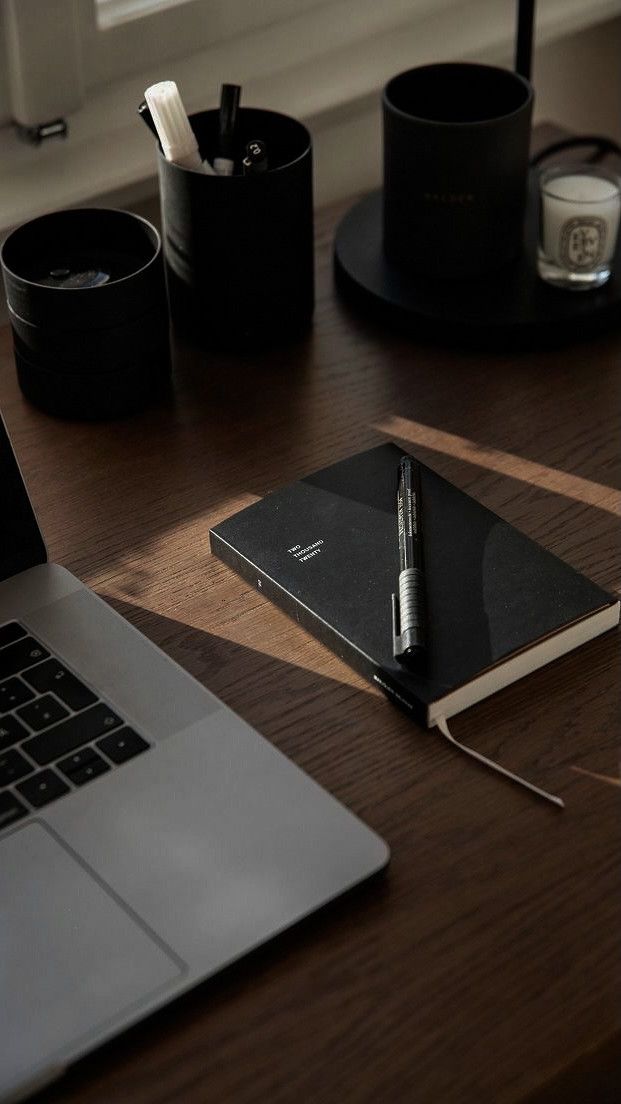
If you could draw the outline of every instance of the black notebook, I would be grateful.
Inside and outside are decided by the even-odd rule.
[[[405,670],[393,657],[391,597],[396,590],[399,570],[396,506],[398,464],[404,450],[388,443],[333,465],[270,495],[216,526],[210,533],[212,551],[315,636],[431,727],[619,623],[619,601],[421,463],[421,482],[427,622],[427,653],[413,670]]]

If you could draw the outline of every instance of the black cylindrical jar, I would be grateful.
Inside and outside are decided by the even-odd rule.
[[[388,81],[383,96],[384,148],[384,250],[390,261],[419,276],[462,278],[498,269],[516,257],[522,249],[533,94],[531,86],[523,77],[507,69],[471,63],[440,63],[407,70]]]
[[[236,132],[235,173],[231,176],[208,175],[170,163],[159,152],[159,173],[163,237],[171,315],[176,329],[206,347],[242,348],[272,344],[304,330],[311,321],[314,303],[312,148],[309,131],[294,118],[266,110],[242,107],[238,115]],[[218,110],[210,110],[190,117],[202,157],[212,162],[218,149]],[[243,175],[241,165],[247,143],[257,138],[266,144],[268,164],[266,172]]]
[[[80,208],[56,212],[31,221],[14,230],[4,243],[0,255],[12,329],[18,379],[24,395],[41,408],[57,416],[90,420],[127,415],[146,405],[164,387],[170,375],[169,328],[160,237],[156,229],[142,217],[117,209]]]

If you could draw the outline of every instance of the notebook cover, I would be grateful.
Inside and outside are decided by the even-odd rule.
[[[388,443],[340,462],[270,495],[218,525],[210,533],[212,551],[364,675],[372,679],[381,671],[384,681],[398,688],[421,721],[426,724],[428,705],[468,682],[484,671],[573,622],[615,602],[615,598],[421,463],[421,486],[428,627],[426,662],[414,672],[407,672],[392,656],[391,594],[396,590],[399,568],[396,511],[397,467],[404,450]]]

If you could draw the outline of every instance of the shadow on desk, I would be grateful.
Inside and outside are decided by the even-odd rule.
[[[389,1104],[413,1103],[421,1063],[432,1062],[424,1101],[440,1101],[443,1089],[469,1075],[462,1099],[468,1101],[489,1065],[489,1027],[481,1033],[476,1020],[487,1010],[498,1030],[505,1063],[513,1053],[522,1078],[543,1068],[536,1054],[541,1031],[554,1033],[563,1016],[562,990],[568,969],[591,969],[589,934],[598,912],[602,956],[609,972],[617,931],[603,920],[614,913],[614,870],[600,847],[618,813],[615,789],[574,778],[572,800],[563,818],[468,765],[401,715],[372,691],[295,665],[127,602],[112,600],[114,607],[382,834],[394,849],[387,877],[366,884],[205,983],[79,1064],[59,1085],[37,1096],[35,1104],[107,1104],[269,1102],[298,1100],[365,1100],[364,1060],[374,1047],[383,1059],[373,1098]],[[580,714],[580,677],[588,681],[595,701],[612,681],[607,658],[617,642],[610,636],[593,642],[591,667],[583,673],[574,653],[530,678],[529,707],[543,694],[540,724],[508,722],[505,732],[529,759],[547,731],[557,763],[593,739],[598,723],[587,703],[588,731]],[[530,1104],[612,1104],[613,1071],[600,1047],[592,1070],[579,1059],[548,1082],[549,1093],[527,1097]],[[476,724],[493,734],[497,723],[525,693],[514,685],[481,705]],[[401,1059],[413,1063],[404,1088],[383,1093],[381,1081]],[[330,1058],[335,1051],[353,1057],[343,1076],[354,1096],[341,1095]],[[321,1062],[309,1072],[304,1066],[308,1038],[323,1046]],[[602,714],[600,735],[610,749],[615,737]],[[591,1010],[590,985],[602,986],[602,974],[589,975],[588,1006]],[[531,1030],[533,1011],[542,1007],[542,1021]],[[305,1084],[307,1095],[296,1095],[295,1082]],[[554,749],[559,730],[565,750]],[[556,724],[548,723],[554,699]],[[576,714],[574,730],[565,721]]]

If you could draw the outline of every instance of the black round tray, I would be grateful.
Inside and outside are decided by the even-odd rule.
[[[564,290],[550,286],[538,277],[536,267],[538,211],[537,178],[534,170],[531,175],[525,224],[524,250],[520,258],[500,271],[466,280],[442,280],[412,276],[390,263],[384,255],[382,237],[382,191],[374,192],[357,203],[340,222],[335,238],[335,269],[337,286],[347,299],[383,320],[417,334],[443,342],[508,348],[556,345],[591,336],[621,322],[621,234],[613,261],[613,272],[608,282],[600,288],[586,291]]]

